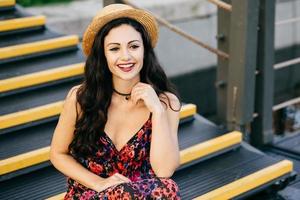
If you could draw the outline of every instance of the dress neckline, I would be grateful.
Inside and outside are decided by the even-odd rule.
[[[147,122],[151,119],[152,113],[151,111],[148,118],[146,121],[138,131],[119,149],[121,150],[118,150],[114,143],[107,133],[103,130],[104,135],[108,141],[117,153],[119,153],[125,148],[135,139],[138,134],[145,126]]]

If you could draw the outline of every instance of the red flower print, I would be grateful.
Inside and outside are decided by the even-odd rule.
[[[90,170],[96,174],[98,174],[102,172],[103,171],[103,167],[101,165],[97,164],[94,162],[90,162],[89,164],[89,168],[92,169]]]
[[[134,151],[130,151],[128,154],[129,157],[132,158],[134,157]]]
[[[141,138],[144,132],[144,130],[143,129],[139,130],[139,132],[137,133],[137,137],[140,138]]]
[[[124,168],[123,164],[119,162],[118,164],[117,164],[119,169],[122,171],[124,170]]]
[[[93,152],[89,157],[81,157],[75,158],[83,164],[81,165],[96,174],[104,178],[107,178],[114,175],[115,173],[119,173],[131,180],[131,183],[124,183],[112,186],[100,192],[97,192],[90,189],[70,178],[68,180],[68,190],[65,199],[77,199],[81,200],[90,199],[99,199],[114,200],[119,199],[126,200],[163,199],[180,200],[179,188],[173,180],[166,178],[157,178],[151,166],[150,161],[151,131],[152,128],[151,117],[129,142],[118,152],[105,134],[100,134],[98,142],[98,149]]]
[[[88,190],[84,192],[80,198],[80,200],[88,200],[95,195],[96,192],[91,190]]]
[[[145,155],[145,149],[141,149],[143,150],[140,150],[139,154],[139,158],[143,158]]]
[[[98,152],[97,150],[96,156],[98,157],[102,157],[104,154],[104,152],[99,150]]]
[[[151,120],[149,120],[145,123],[144,128],[147,129],[151,129],[152,128],[152,124]]]

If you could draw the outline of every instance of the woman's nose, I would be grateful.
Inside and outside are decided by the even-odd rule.
[[[122,52],[121,59],[124,60],[129,60],[130,58],[130,54],[128,50],[126,49],[125,48]]]

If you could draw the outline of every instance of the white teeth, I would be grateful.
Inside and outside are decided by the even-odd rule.
[[[127,68],[131,67],[135,64],[127,64],[123,65],[125,64],[121,64],[117,66],[120,66],[118,67]]]

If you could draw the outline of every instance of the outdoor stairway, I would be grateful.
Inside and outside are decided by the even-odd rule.
[[[271,147],[280,151],[284,151],[295,155],[296,156],[300,159],[300,134],[299,132],[291,135],[276,139],[272,144]]]
[[[74,35],[69,36],[65,36],[54,32],[45,27],[45,16],[31,16],[20,9],[22,8],[14,7],[8,7],[12,9],[2,11],[0,22],[0,34],[1,38],[0,45],[0,64],[9,63],[15,61],[42,56],[56,54],[60,52],[64,52],[73,49],[73,50],[77,49],[77,45],[79,41],[79,37]]]
[[[273,157],[279,158],[280,159],[287,158],[292,161],[294,165],[294,169],[296,172],[300,172],[300,154],[299,147],[297,148],[299,145],[299,133],[296,134],[291,136],[286,136],[274,142],[275,143],[270,145],[266,147],[265,146],[264,152]],[[300,178],[298,175],[294,181],[290,183],[289,183],[287,188],[282,193],[287,195],[285,196],[290,196],[299,197],[300,195]]]
[[[54,168],[49,161],[49,145],[67,92],[74,86],[80,84],[82,78],[84,57],[78,45],[78,36],[65,36],[49,30],[44,24],[44,17],[35,17],[23,12],[18,6],[14,6],[13,1],[0,1],[0,100],[0,199],[43,199],[47,198],[62,199],[66,188],[66,178]],[[287,182],[293,178],[293,165],[290,161],[272,158],[255,149],[242,141],[242,134],[236,131],[230,132],[221,129],[196,113],[196,106],[192,104],[184,104],[180,113],[179,138],[181,165],[173,177],[180,187],[183,199],[197,198],[202,199],[221,199],[242,198],[254,194],[275,184],[280,180]],[[36,21],[28,24],[15,20]]]
[[[14,9],[16,3],[15,0],[1,0],[0,3],[0,9],[2,12],[8,10]]]

